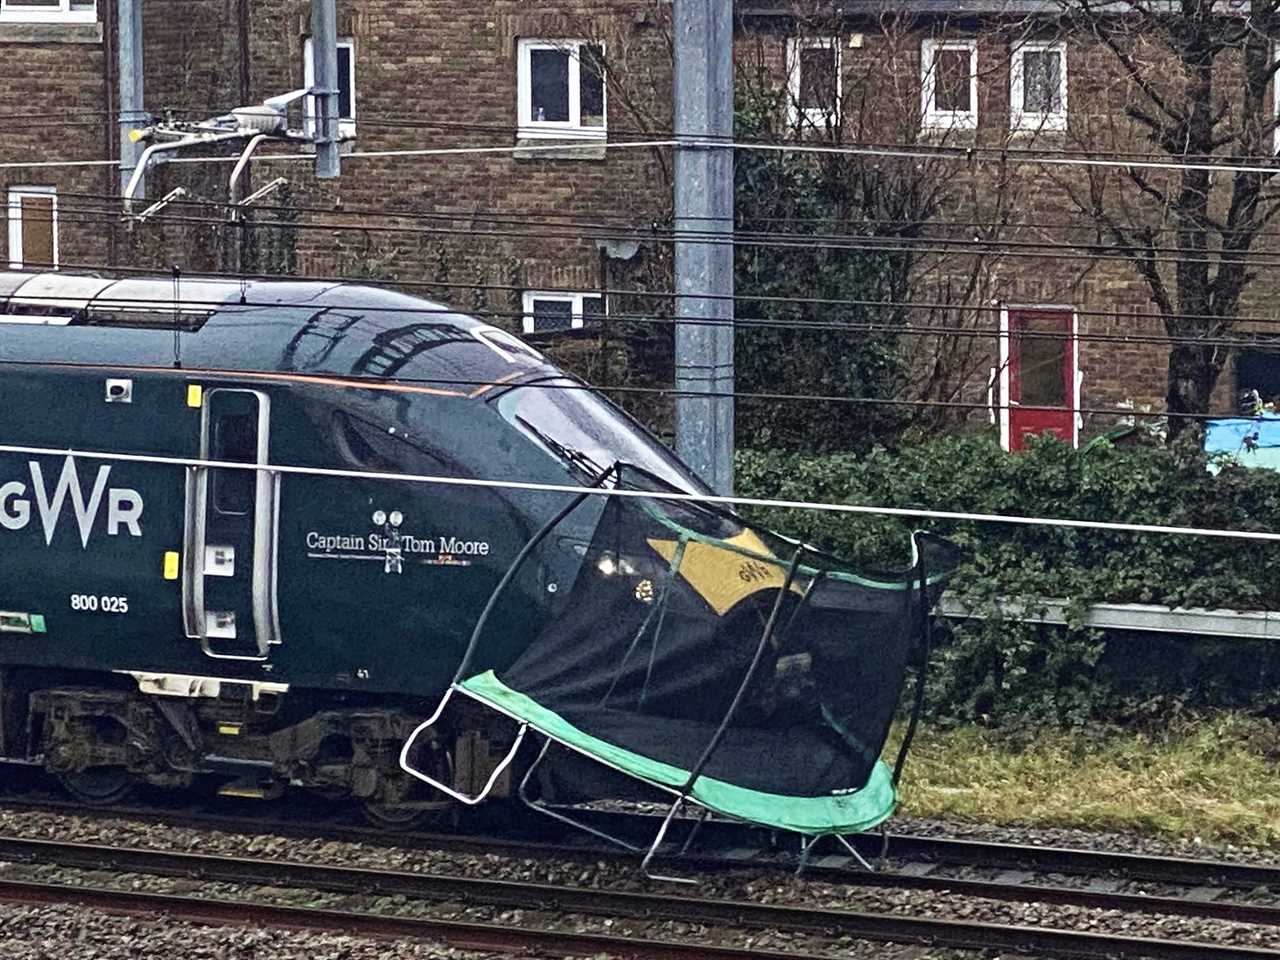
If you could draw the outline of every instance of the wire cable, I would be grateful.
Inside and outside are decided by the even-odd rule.
[[[1218,346],[1229,348],[1245,348],[1268,344],[1264,333],[1250,337],[1200,336],[1157,334],[1099,333],[1086,331],[1011,329],[994,326],[966,327],[924,324],[827,320],[785,320],[737,316],[730,320],[711,317],[684,317],[622,311],[605,314],[585,314],[583,320],[603,326],[639,325],[672,328],[678,325],[713,328],[726,326],[736,330],[773,329],[817,334],[840,333],[882,334],[893,337],[952,337],[962,339],[1008,339],[1165,346],[1178,345]],[[175,302],[172,298],[120,297],[94,296],[91,306],[107,311],[151,310],[158,313],[178,307],[185,311],[230,311],[257,309],[314,309],[314,303],[242,298],[234,301],[212,300],[185,297]],[[349,310],[375,315],[382,313],[421,316],[454,316],[468,312],[448,305],[404,306],[363,305]],[[64,303],[69,311],[78,311],[85,303],[85,297],[62,296],[42,291],[38,299],[43,307]],[[518,321],[532,316],[527,310],[483,310],[484,319]],[[891,312],[908,308],[908,303],[875,300],[873,308]],[[262,326],[261,322],[225,321],[222,328]],[[16,292],[17,306],[21,307],[21,291]],[[187,279],[200,280],[198,273]],[[84,325],[99,325],[92,320]]]
[[[901,508],[870,505],[607,488],[525,481],[350,470],[296,465],[250,463],[69,448],[0,444],[0,453],[34,456],[66,456],[111,462],[151,464],[183,468],[245,470],[257,473],[384,481],[470,488],[499,489],[597,496],[738,507],[806,510],[826,513],[868,515],[1057,528],[1271,542],[1280,542],[1280,533],[1219,528],[1098,521],[1064,518],[975,513],[923,508]]]
[[[524,155],[553,154],[566,151],[674,148],[697,149],[726,149],[807,155],[854,156],[882,159],[939,160],[968,163],[1004,163],[1131,170],[1204,171],[1210,172],[1280,174],[1280,165],[1221,162],[1182,162],[1134,159],[1113,160],[1092,156],[1062,156],[1050,151],[1030,151],[1024,154],[1009,148],[935,146],[924,148],[912,144],[891,148],[866,146],[778,143],[697,137],[625,141],[597,138],[578,142],[569,135],[553,144],[357,150],[344,154],[342,159],[402,159],[438,156]],[[118,166],[119,160],[47,160],[0,163],[0,169]],[[315,162],[312,154],[254,154],[251,163],[293,162]],[[165,163],[236,163],[239,157],[169,157]]]
[[[585,291],[580,288],[537,287],[537,292],[648,299],[675,302],[684,299],[804,306],[823,306],[880,309],[885,308],[949,312],[961,314],[1001,313],[1010,309],[1007,304],[996,302],[966,304],[941,301],[902,300],[898,301],[744,294],[723,295],[706,292],[682,293],[618,287],[606,287]],[[444,289],[522,294],[533,289],[527,285],[435,280],[382,279],[352,275],[279,275],[251,272],[199,271],[190,278],[222,279],[234,281],[278,281],[360,285],[393,290],[409,289],[432,292]],[[1137,320],[1243,324],[1267,326],[1280,324],[1280,316],[1242,315],[1231,317],[1191,313],[1161,314],[1157,312],[1079,308],[1071,311],[1081,318],[1100,318],[1109,322]],[[160,268],[84,263],[62,261],[58,264],[31,264],[40,270],[79,270],[94,274],[109,273],[160,279]],[[731,323],[711,318],[686,321],[710,325]],[[1190,337],[1191,342],[1203,342],[1208,338]],[[432,312],[436,308],[407,308]],[[798,329],[807,329],[807,322],[797,324]],[[450,312],[468,312],[459,308]]]
[[[717,400],[740,400],[797,403],[818,403],[889,408],[940,409],[993,412],[1007,410],[1049,410],[1073,415],[1114,417],[1124,421],[1161,420],[1172,416],[1197,422],[1241,418],[1237,411],[1200,414],[1141,409],[1134,407],[1044,407],[1005,401],[988,402],[788,393],[765,391],[718,391],[687,388],[626,385],[593,386],[561,374],[564,380],[523,382],[463,378],[400,376],[391,379],[367,374],[289,372],[288,377],[325,383],[339,376],[351,389],[394,389],[398,386],[439,388],[456,387],[475,390],[530,388],[545,390],[585,391],[611,394],[698,398]],[[93,369],[106,372],[125,369],[147,372],[174,372],[174,366],[158,367],[145,364],[96,364],[49,360],[22,360],[0,357],[0,367]],[[212,370],[196,367],[182,367],[180,373],[237,377],[269,377],[280,374],[248,370]],[[171,333],[171,327],[157,326],[156,331]]]

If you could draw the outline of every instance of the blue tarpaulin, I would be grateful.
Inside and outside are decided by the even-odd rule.
[[[1244,466],[1280,470],[1280,414],[1264,414],[1258,417],[1209,420],[1206,426],[1204,448],[1207,454],[1228,454]]]

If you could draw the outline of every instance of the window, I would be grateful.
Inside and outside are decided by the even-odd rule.
[[[840,44],[837,38],[792,38],[787,41],[788,111],[791,124],[809,123],[825,127],[839,117],[841,90],[840,61]]]
[[[1275,125],[1273,131],[1273,152],[1280,156],[1280,82],[1273,73],[1271,82],[1273,107]],[[1271,62],[1275,63],[1280,54],[1280,43],[1273,43],[1271,50]]]
[[[615,463],[622,462],[642,469],[680,490],[702,494],[709,493],[709,488],[665,447],[629,416],[604,397],[590,390],[574,389],[575,381],[563,380],[559,389],[554,381],[518,386],[501,394],[496,403],[501,416],[569,470],[593,480]]]
[[[8,195],[8,246],[10,267],[16,269],[28,267],[58,268],[58,228],[56,188],[35,186],[11,188]]]
[[[526,334],[555,332],[583,327],[585,320],[602,318],[605,314],[605,299],[599,295],[582,293],[551,293],[525,292],[523,299],[523,330]]]
[[[1067,123],[1067,80],[1065,43],[1041,44],[1028,43],[1015,48],[1012,54],[1010,80],[1011,128],[1015,130],[1065,130]]]
[[[957,40],[927,39],[922,44],[922,126],[935,129],[975,129],[977,124],[977,84],[976,69],[977,49],[975,40]]]
[[[258,420],[255,413],[221,415],[214,423],[213,459],[226,462],[258,463]],[[225,468],[213,470],[213,503],[218,512],[224,515],[241,516],[249,514],[254,506],[256,482],[256,473],[251,470]]]
[[[0,21],[93,23],[97,21],[96,0],[0,0]]]
[[[1256,347],[1241,349],[1236,358],[1236,386],[1242,415],[1253,415],[1252,392],[1256,391],[1259,400],[1264,403],[1274,403],[1280,400],[1280,344],[1273,342],[1269,344],[1264,341]]]
[[[352,39],[340,39],[337,44],[338,66],[338,99],[339,137],[347,138],[356,136],[355,111],[356,96],[355,89],[355,45]],[[304,85],[309,88],[315,84],[315,66],[313,42],[309,37],[304,44]],[[315,135],[318,107],[314,97],[308,97],[305,130],[310,137]]]
[[[600,45],[574,40],[555,41],[521,40],[518,51],[518,120],[520,137],[579,137],[602,140],[606,135],[606,94],[604,82],[604,51]]]

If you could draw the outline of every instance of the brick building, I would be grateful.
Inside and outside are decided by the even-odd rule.
[[[669,290],[671,249],[662,234],[671,209],[671,150],[620,144],[669,138],[672,125],[670,3],[665,0],[565,0],[561,3],[339,0],[341,103],[346,156],[341,180],[317,182],[306,163],[255,162],[240,195],[287,180],[247,217],[254,229],[228,225],[227,164],[162,164],[146,178],[150,201],[181,185],[188,196],[145,224],[123,224],[104,199],[119,192],[119,172],[109,167],[0,167],[8,208],[8,263],[279,270],[286,264],[263,255],[270,236],[287,236],[287,269],[306,275],[358,275],[424,284],[429,292],[531,333],[590,325],[594,312],[670,316],[666,298],[604,292]],[[1066,32],[1041,3],[982,5],[926,0],[886,13],[882,7],[739,0],[736,56],[741,94],[775,98],[778,138],[831,146],[889,144],[884,155],[858,160],[857,177],[881,177],[885,195],[930,196],[910,241],[915,252],[904,315],[915,360],[911,395],[961,404],[959,419],[984,424],[986,396],[1007,444],[1025,429],[1049,428],[1076,439],[1114,424],[1116,408],[1164,407],[1167,356],[1149,287],[1122,256],[1085,256],[1097,229],[1080,207],[1101,188],[1110,202],[1125,202],[1097,171],[1022,162],[1021,150],[1133,150],[1134,129],[1123,117],[1131,92],[1109,52],[1087,35]],[[0,162],[113,157],[119,153],[115,0],[0,0],[1,111],[10,122]],[[152,115],[196,121],[305,86],[312,76],[306,0],[143,0],[144,104]],[[1237,387],[1280,393],[1268,351],[1246,349],[1220,379],[1214,409],[1227,409]],[[1246,289],[1241,314],[1266,315],[1273,285],[1265,275]],[[994,150],[975,160],[910,156],[912,146]],[[504,148],[465,156],[363,156],[434,147]],[[1058,409],[1045,420],[1017,409],[1038,404]],[[1054,335],[1018,338],[1019,329]]]
[[[105,27],[92,0],[45,0],[29,3],[5,0],[0,5],[0,109],[6,133],[0,140],[0,164],[65,158],[96,159],[111,156],[113,124],[107,121],[111,106],[111,65],[104,42]],[[102,263],[108,259],[108,245],[100,228],[80,229],[76,221],[77,196],[116,191],[115,173],[97,168],[16,168],[0,165],[0,185],[6,204],[6,229],[0,232],[7,265]]]

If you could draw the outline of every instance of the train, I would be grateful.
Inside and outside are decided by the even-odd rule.
[[[665,683],[674,717],[695,705],[743,700],[709,688],[714,664],[769,664],[749,712],[809,719],[771,734],[738,730],[740,746],[800,744],[844,780],[815,787],[838,806],[871,774],[902,686],[906,644],[889,644],[883,625],[915,616],[909,581],[881,584],[776,559],[794,546],[721,511],[694,521],[652,511],[636,525],[630,560],[608,538],[611,497],[566,496],[618,485],[618,464],[668,496],[702,498],[711,493],[699,477],[631,417],[512,334],[440,303],[377,287],[334,282],[0,272],[0,762],[43,768],[83,804],[116,804],[140,786],[183,789],[201,781],[230,796],[270,798],[294,787],[358,803],[373,822],[397,828],[456,811],[455,796],[511,794],[518,712],[464,698],[424,731],[423,722],[457,681],[483,621],[486,676],[524,662],[540,636],[569,674],[594,657],[627,661],[653,623],[675,638],[660,654],[657,633],[637,684]],[[888,673],[850,668],[827,625],[849,619],[849,590],[874,588],[861,650]],[[814,646],[753,639],[771,604],[803,605],[811,600]],[[660,717],[647,717],[637,743],[669,744]],[[565,613],[567,598],[607,596],[613,607]],[[699,716],[685,725],[692,754],[715,718]],[[739,765],[759,771],[802,768],[747,756]],[[600,662],[582,690],[615,689]],[[565,679],[544,660],[531,671],[554,687]],[[400,761],[409,737],[415,744],[412,768]],[[831,695],[813,693],[848,672]],[[577,626],[548,634],[558,617]],[[853,715],[876,704],[867,724]],[[883,789],[877,811],[893,807]]]

